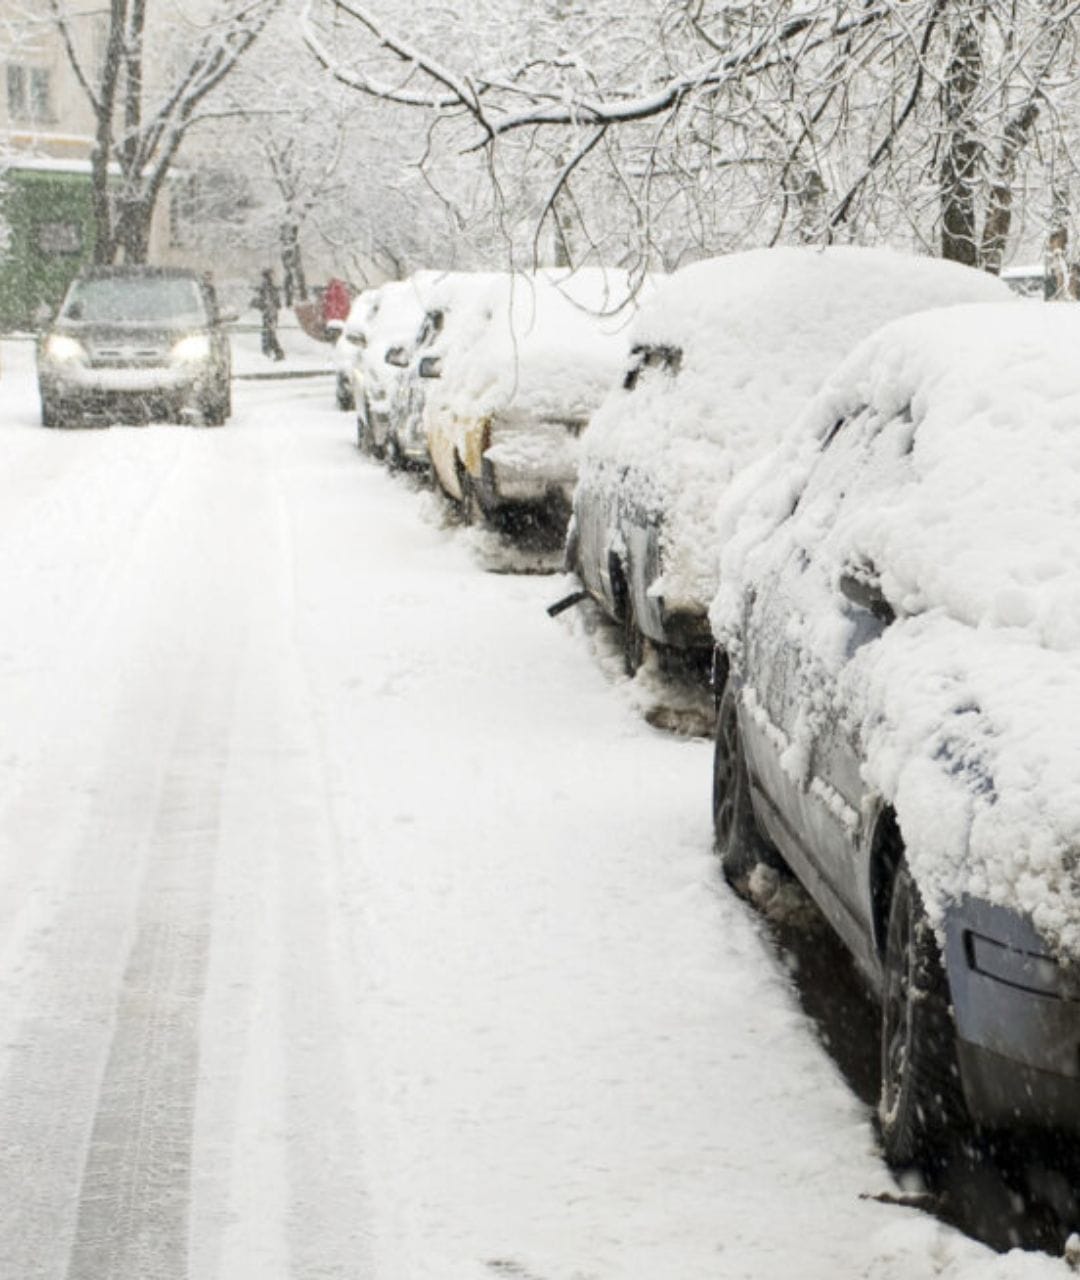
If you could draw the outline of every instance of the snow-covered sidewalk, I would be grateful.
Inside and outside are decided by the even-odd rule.
[[[482,572],[469,533],[442,528],[437,505],[358,456],[326,380],[237,386],[235,420],[222,431],[159,427],[75,433],[41,431],[23,355],[5,346],[0,440],[0,1020],[0,1276],[26,1280],[674,1280],[914,1280],[1062,1276],[1065,1265],[1035,1254],[998,1257],[926,1215],[863,1198],[892,1188],[866,1116],[814,1039],[753,916],[723,888],[709,845],[709,747],[648,728],[573,624],[544,616],[558,583]]]

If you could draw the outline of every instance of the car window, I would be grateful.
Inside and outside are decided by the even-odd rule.
[[[908,406],[889,416],[872,407],[862,406],[834,423],[822,439],[821,452],[797,501],[798,517],[802,541],[807,545],[827,533],[846,510],[878,501],[904,483],[911,476],[911,457],[915,428]]]
[[[631,351],[631,363],[624,377],[623,386],[628,392],[635,389],[646,370],[661,370],[675,378],[681,369],[683,353],[680,347],[664,344],[634,346]]]
[[[69,292],[62,314],[64,319],[89,324],[136,324],[201,325],[207,322],[207,312],[202,293],[196,281],[185,277],[150,276],[146,277],[108,277],[76,281]]]

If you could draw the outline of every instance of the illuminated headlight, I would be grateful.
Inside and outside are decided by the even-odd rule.
[[[171,360],[176,363],[194,363],[208,360],[211,354],[211,346],[209,337],[203,334],[194,334],[186,337],[177,342],[171,352]]]
[[[971,931],[967,936],[969,962],[975,971],[1002,982],[1036,993],[1062,998],[1069,994],[1071,974],[1050,957],[1010,948]]]
[[[60,363],[86,362],[87,353],[82,344],[70,336],[61,334],[53,334],[48,337],[45,346],[45,354],[48,359]]]

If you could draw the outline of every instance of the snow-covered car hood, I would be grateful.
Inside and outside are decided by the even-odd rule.
[[[805,614],[793,624],[812,631],[810,648],[839,673],[840,699],[864,748],[864,779],[895,807],[916,876],[933,918],[965,894],[1025,910],[1047,940],[1080,957],[1080,740],[1075,721],[1080,698],[1080,313],[1056,303],[958,309],[899,321],[876,334],[845,363],[773,456],[762,463],[758,487],[730,497],[720,517],[730,530],[711,621],[721,639],[738,642],[740,612],[750,585],[804,545],[817,548],[806,569]],[[845,663],[842,656],[851,619],[838,604],[835,574],[845,564],[872,565],[898,619]],[[843,503],[854,486],[859,437],[884,440],[896,436],[869,473],[874,501]],[[816,715],[811,699],[800,727],[810,745]],[[834,443],[821,447],[841,420],[852,424],[849,444],[842,425]]]
[[[660,285],[631,330],[633,347],[661,346],[681,352],[677,370],[646,369],[631,389],[617,383],[595,415],[585,436],[580,485],[623,486],[622,501],[661,516],[665,600],[704,611],[717,586],[717,534],[712,515],[717,500],[735,475],[772,447],[850,348],[880,325],[908,312],[955,303],[1009,299],[1008,288],[986,274],[950,263],[883,250],[838,247],[825,249],[780,248],[729,255],[684,267]]]

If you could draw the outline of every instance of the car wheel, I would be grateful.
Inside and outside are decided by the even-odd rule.
[[[403,468],[404,462],[403,456],[398,442],[396,436],[391,435],[388,438],[385,451],[386,455],[387,465],[391,471],[399,471]]]
[[[350,411],[355,407],[354,397],[349,379],[345,376],[339,373],[336,380],[336,403],[339,410]]]
[[[622,613],[622,633],[624,668],[626,674],[631,677],[635,676],[645,660],[646,639],[639,625],[632,592],[628,585],[624,594],[624,603]]]
[[[937,941],[906,863],[902,858],[894,878],[885,947],[881,1031],[881,1093],[877,1117],[886,1158],[891,1166],[931,1168],[940,1162],[950,1139],[965,1116],[956,1057],[956,1033],[950,1009],[948,986]]]
[[[41,399],[41,425],[46,428],[56,428],[60,421],[60,413],[58,405],[50,398],[43,395]]]
[[[367,424],[363,415],[358,412],[356,422],[357,448],[361,453],[370,454],[371,450],[370,436]]]
[[[757,827],[751,802],[749,776],[738,722],[737,695],[730,683],[724,689],[718,711],[714,747],[712,806],[713,812],[714,843],[725,879],[739,892],[745,895],[748,878],[757,865],[764,863],[773,864],[768,848]]]
[[[459,506],[462,522],[469,527],[477,522],[478,514],[478,505],[475,490],[468,472],[462,467],[458,468],[458,478],[461,495]]]
[[[231,408],[229,387],[226,385],[208,398],[203,407],[202,412],[203,422],[208,426],[222,426],[226,422]]]

